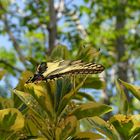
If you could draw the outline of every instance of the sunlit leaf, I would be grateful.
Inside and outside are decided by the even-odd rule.
[[[35,139],[37,140],[46,140],[46,138],[40,138],[42,137]]]
[[[89,8],[85,6],[81,6],[80,9],[81,12],[86,12],[84,13],[90,14],[91,13],[91,9],[89,9]]]
[[[65,79],[58,79],[56,83],[55,99],[55,111],[57,112],[61,101],[63,97],[69,93],[72,89],[72,85],[69,79],[67,78],[63,78]]]
[[[127,98],[124,91],[117,81],[116,82],[116,87],[120,96],[119,100],[121,101],[120,104],[119,103],[121,113],[125,114],[126,116],[129,112],[129,106]]]
[[[87,103],[80,105],[74,109],[71,113],[71,115],[75,115],[76,116],[78,120],[83,118],[97,116],[110,112],[112,109],[111,107],[107,105],[94,102],[91,102]]]
[[[121,137],[120,137],[118,132],[116,130],[114,126],[109,123],[106,122],[102,119],[98,117],[95,117],[88,119],[91,124],[93,127],[94,128],[95,128],[100,132],[109,138],[111,139],[109,140],[121,140]]]
[[[90,45],[88,45],[84,47],[82,46],[80,46],[79,49],[77,57],[77,59],[81,59],[81,57],[83,61],[88,62],[93,62],[98,55],[99,55],[99,51],[95,49],[95,48]]]
[[[70,137],[74,136],[75,132],[76,134],[77,126],[77,120],[75,116],[68,116],[67,118],[63,120],[63,118],[58,125],[58,127],[57,127],[55,132],[56,134],[56,140],[65,140],[69,137],[72,136]]]
[[[140,87],[138,86],[133,85],[128,83],[121,80],[120,80],[123,85],[130,91],[131,91],[132,94],[139,100],[140,100]]]
[[[27,80],[32,74],[30,71],[26,71],[22,73],[19,79],[19,82],[17,86],[16,85],[16,90],[23,91],[24,93],[25,89],[24,85]],[[12,94],[12,98],[14,101],[14,107],[16,108],[20,108],[23,104],[23,103],[16,94]]]
[[[95,101],[93,97],[94,96],[92,96],[89,94],[84,92],[80,92],[80,91],[75,95],[74,99],[80,100],[85,99],[91,101]]]
[[[37,125],[36,126],[37,121],[35,124],[33,120],[32,122],[32,116],[35,114],[30,110],[28,110],[28,111],[25,118],[25,129],[28,131],[29,135],[33,136],[37,136],[39,133],[39,129]],[[40,123],[38,124],[42,124],[42,121],[38,118],[36,117],[38,116],[34,116],[38,119],[35,119]]]
[[[12,93],[12,97],[14,104],[15,109],[16,108],[19,108],[20,110],[20,106],[21,108],[23,104],[24,104],[22,100],[15,94],[14,93],[13,91]]]
[[[54,100],[55,86],[55,82],[53,81],[49,81],[51,82],[41,82],[37,84],[31,84],[33,83],[27,84],[25,85],[26,89],[28,92],[29,93],[32,95],[42,108],[43,109],[46,111],[50,118],[53,118],[54,110]]]
[[[14,65],[16,61],[14,50],[12,49],[7,50],[5,47],[1,47],[0,54],[0,59],[5,61],[6,62],[10,63],[10,64]],[[3,64],[1,63],[0,63],[1,66]],[[1,11],[2,11],[2,10],[1,9]]]
[[[0,109],[10,108],[13,107],[13,100],[8,98],[4,98],[0,97]]]
[[[24,119],[22,115],[17,109],[13,108],[8,108],[10,109],[6,109],[0,110],[0,122],[1,126],[0,124],[1,129],[6,130],[4,131],[8,131],[12,130],[10,131],[15,131],[19,130],[24,127]]]
[[[25,87],[24,89],[24,85],[29,78],[30,77],[33,75],[32,72],[28,71],[24,71],[26,72],[22,72],[21,76],[20,76],[18,85],[16,87],[17,90],[24,91]]]
[[[131,137],[136,135],[139,134],[140,128],[140,115],[128,115],[118,114],[114,116],[109,120],[110,122],[111,123],[112,123],[116,129],[124,139],[130,139]]]
[[[84,119],[79,120],[81,126],[80,129],[82,132],[89,132],[93,129],[93,125],[92,127],[87,118],[82,118]]]
[[[59,115],[63,110],[72,98],[74,95],[74,91],[71,92],[64,96],[59,105],[57,114]]]
[[[6,73],[6,70],[0,70],[0,81]]]
[[[28,114],[30,119],[27,121],[26,122],[26,127],[28,130],[32,130],[32,133],[36,133],[37,131],[36,132],[35,127],[45,136],[49,138],[50,137],[51,137],[48,131],[49,131],[47,127],[48,127],[49,124],[48,123],[46,120],[47,116],[48,116],[50,115],[46,113],[49,113],[45,110],[43,110],[43,108],[36,100],[31,94],[24,92],[19,91],[15,89],[13,92],[22,100],[29,109],[29,110],[27,114]],[[28,126],[31,124],[33,124],[33,126]],[[30,110],[31,113],[29,113]],[[52,119],[54,118],[49,118]]]
[[[50,133],[51,129],[50,128],[51,123],[52,125],[52,121],[46,118],[42,118],[44,117],[42,113],[42,116],[41,117],[37,115],[36,114],[36,113],[30,110],[30,112],[28,112],[28,117],[26,119],[26,125],[25,125],[27,130],[31,133],[29,134],[32,135],[39,136],[40,134],[46,138],[51,139],[52,135]]]
[[[11,2],[10,0],[3,0],[5,1],[1,0],[0,0],[0,4],[3,10],[0,11],[0,16],[5,13],[5,9],[6,11]]]
[[[83,78],[83,82],[82,80],[77,86],[72,89],[71,90],[70,92],[65,95],[62,99],[59,104],[57,115],[61,114],[61,113],[66,106],[66,104],[67,106],[69,102],[75,95],[76,93],[77,95],[77,92],[83,84],[85,82],[86,78],[86,76],[84,80]]]
[[[59,46],[56,46],[53,50],[51,54],[51,58],[54,60],[58,59],[56,60],[59,60],[64,59],[66,59],[64,60],[69,59],[69,55],[70,55],[68,50],[66,46],[61,45],[57,45]]]
[[[44,116],[41,117],[42,113],[42,111],[43,111],[41,107],[38,103],[34,98],[33,96],[27,93],[19,91],[15,89],[14,91],[13,89],[13,93],[17,95],[23,103],[25,103],[26,106],[30,109],[38,116],[41,118]]]
[[[100,79],[102,78],[98,77],[94,77],[88,76],[90,77],[87,77],[86,81],[83,85],[83,88],[90,88],[99,89],[103,89],[104,88],[106,83],[104,83],[106,82]]]
[[[99,134],[92,132],[80,132],[78,133],[77,133],[75,137],[71,139],[74,140],[99,140],[105,138]]]

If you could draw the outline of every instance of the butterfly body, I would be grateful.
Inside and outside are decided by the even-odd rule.
[[[80,60],[76,61],[63,60],[61,61],[57,61],[51,62],[45,63],[47,62],[42,62],[37,68],[37,70],[33,77],[32,77],[25,83],[32,83],[38,81],[47,80],[45,81],[49,80],[56,79],[60,77],[62,77],[69,74],[75,75],[82,74],[96,74],[100,73],[104,70],[104,66],[100,64],[90,63],[85,63]]]

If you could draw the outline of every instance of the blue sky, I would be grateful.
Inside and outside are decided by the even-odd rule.
[[[0,47],[5,47],[7,49],[11,48],[10,49],[12,48],[12,44],[9,40],[8,36],[6,35],[0,35]]]

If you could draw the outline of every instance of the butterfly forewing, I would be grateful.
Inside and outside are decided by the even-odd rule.
[[[85,63],[80,60],[76,61],[67,61],[61,60],[63,61],[50,62],[46,63],[46,65],[43,63],[42,62],[43,65],[40,64],[38,68],[37,74],[33,76],[35,77],[31,78],[35,80],[30,80],[30,82],[38,81],[42,80],[46,80],[47,81],[49,79],[57,79],[57,78],[65,76],[70,74],[74,75],[85,74],[96,74],[100,73],[104,70],[104,66],[100,64],[90,63]],[[43,71],[43,72],[41,71],[42,69]],[[38,77],[40,78],[37,78]]]

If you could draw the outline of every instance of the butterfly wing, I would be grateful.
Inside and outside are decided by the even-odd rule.
[[[44,80],[53,79],[65,76],[66,75],[73,74],[71,75],[86,74],[97,74],[102,72],[105,68],[101,64],[89,63],[84,63],[80,60],[76,61],[63,60],[61,61],[47,62],[49,63],[44,62],[39,65],[36,72],[33,77],[32,77],[25,83],[28,83],[38,81]]]
[[[100,73],[105,69],[104,66],[100,65],[102,64],[88,63],[84,63],[80,60],[76,61],[69,62],[71,61],[66,61],[60,62],[59,65],[58,63],[56,68],[55,66],[55,70],[48,69],[46,73],[43,74],[44,77],[45,75],[47,79],[52,79],[56,78],[70,74],[76,75],[81,74],[96,74]],[[53,67],[54,69],[54,66]]]

